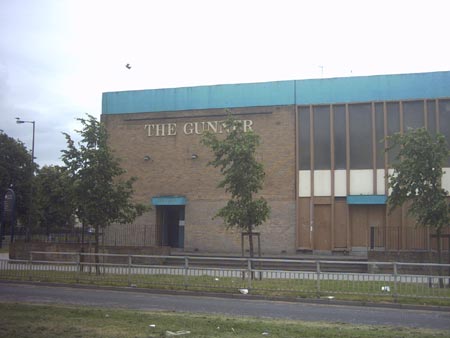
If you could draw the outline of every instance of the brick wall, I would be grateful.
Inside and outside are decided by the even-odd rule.
[[[122,159],[121,165],[127,170],[127,175],[138,177],[135,187],[135,200],[148,204],[153,196],[180,195],[187,197],[187,204],[185,208],[185,250],[215,253],[241,253],[240,231],[225,229],[221,219],[212,220],[216,211],[226,203],[228,197],[222,189],[218,189],[217,185],[221,177],[218,169],[206,166],[212,158],[212,153],[200,143],[201,135],[185,135],[182,131],[182,126],[187,122],[215,121],[225,119],[223,109],[206,110],[159,113],[110,115],[101,116],[109,132],[110,144],[116,155]],[[264,187],[261,193],[269,202],[272,208],[272,217],[257,231],[261,231],[262,251],[266,253],[295,253],[295,243],[295,112],[294,107],[285,106],[267,107],[237,108],[232,110],[233,113],[244,113],[248,115],[236,115],[237,119],[253,120],[253,129],[261,138],[261,143],[256,156],[264,165],[266,176]],[[148,137],[145,124],[177,123],[177,132],[176,136]],[[137,221],[155,232],[156,227],[156,212],[155,208]],[[192,160],[191,154],[197,154],[199,158]],[[151,160],[145,161],[143,156],[150,156]]]

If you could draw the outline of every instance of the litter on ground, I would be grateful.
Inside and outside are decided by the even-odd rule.
[[[167,331],[165,332],[166,336],[178,336],[187,335],[191,333],[190,331],[184,330],[182,330],[180,331],[172,332],[174,331]]]

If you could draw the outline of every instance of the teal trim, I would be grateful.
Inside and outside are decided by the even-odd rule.
[[[208,109],[306,104],[351,103],[355,102],[382,101],[450,97],[450,71],[425,73],[339,78],[299,80],[259,83],[236,84],[145,90],[102,93],[102,114],[116,114]]]
[[[371,205],[382,204],[386,204],[387,198],[387,196],[383,195],[351,195],[347,196],[347,204],[360,204],[367,205],[367,204]]]
[[[276,82],[207,86],[163,89],[117,92],[103,93],[102,102],[102,114],[109,114],[136,113],[150,112],[171,111],[203,109],[226,108],[259,106],[282,105],[287,105],[292,104],[294,97],[294,81],[282,81]]]
[[[322,104],[376,101],[404,100],[413,99],[432,99],[450,96],[450,72],[435,72],[433,73],[401,74],[402,75],[385,75],[358,77],[307,80],[297,81],[297,104]]]
[[[160,206],[179,205],[186,205],[186,198],[182,196],[162,196],[160,197],[152,197],[152,204],[155,206]]]

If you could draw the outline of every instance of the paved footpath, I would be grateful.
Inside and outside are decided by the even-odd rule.
[[[126,290],[113,290],[94,288],[83,288],[41,285],[37,284],[17,284],[0,282],[0,302],[19,302],[49,304],[61,304],[154,311],[168,311],[219,314],[234,316],[244,316],[309,321],[335,322],[353,324],[383,325],[424,328],[450,330],[450,311],[420,310],[413,310],[390,308],[324,304],[315,304],[303,302],[295,302],[273,301],[252,299],[247,296],[243,295],[232,298],[173,294],[155,294],[134,289]]]

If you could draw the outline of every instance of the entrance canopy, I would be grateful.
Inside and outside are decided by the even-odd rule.
[[[162,196],[158,197],[152,197],[152,204],[155,206],[177,206],[186,205],[186,197],[182,196]]]
[[[382,204],[386,204],[387,198],[387,196],[383,195],[351,195],[347,196],[347,204],[361,204],[365,205],[368,204],[373,205]]]

